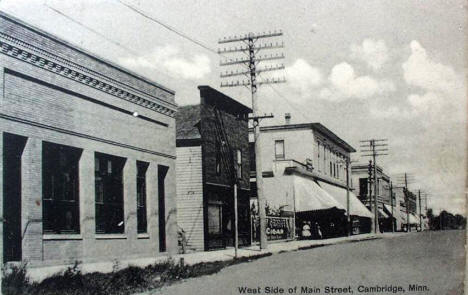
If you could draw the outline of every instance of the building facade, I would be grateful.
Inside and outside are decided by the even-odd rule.
[[[136,257],[155,257],[177,249],[175,169],[175,119],[176,107],[173,91],[119,67],[77,47],[2,13],[0,17],[0,96],[1,106],[0,117],[1,183],[0,198],[3,262],[28,261],[28,266],[64,264],[78,260],[83,262],[106,261]]]
[[[392,189],[390,178],[387,174],[385,174],[381,166],[377,165],[376,167],[377,189],[377,203],[379,218],[380,231],[392,231],[392,226],[395,230],[401,227],[401,221],[399,216],[400,206],[395,197],[395,193],[393,191],[393,198],[391,197]],[[354,190],[360,201],[370,210],[374,213],[374,191],[375,189],[373,175],[374,171],[372,166],[369,164],[361,164],[352,164],[352,182]],[[369,179],[369,169],[371,174],[371,179]]]
[[[281,211],[292,212],[296,217],[295,226],[300,227],[303,221],[310,222],[311,217],[324,231],[328,228],[330,235],[345,235],[346,227],[345,212],[348,208],[347,197],[346,161],[350,160],[350,153],[355,152],[354,148],[348,144],[320,123],[289,124],[289,114],[285,125],[267,126],[261,128],[261,150],[263,177],[263,189],[266,200],[269,206]],[[350,208],[350,215],[354,216],[355,226],[355,233],[369,230],[371,214],[356,197],[353,192],[349,190]],[[256,173],[252,173],[251,181],[255,183]],[[327,216],[334,219],[327,220]]]
[[[420,227],[419,215],[419,211],[418,200],[417,195],[403,187],[398,187],[394,189],[396,202],[399,204],[399,225],[398,229],[404,231],[412,230],[416,230]]]
[[[177,212],[179,230],[183,232],[187,250],[193,250],[197,251],[223,248],[234,245],[234,182],[237,182],[237,198],[239,225],[239,245],[250,245],[250,222],[249,199],[250,194],[249,177],[249,170],[248,115],[252,110],[209,86],[199,86],[200,94],[200,105],[181,106],[176,117],[177,127]]]

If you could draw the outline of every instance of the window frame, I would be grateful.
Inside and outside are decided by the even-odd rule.
[[[285,158],[285,143],[284,139],[279,139],[274,141],[275,159],[276,160],[284,160]],[[282,154],[278,154],[277,149],[277,144],[281,144],[282,146]]]
[[[243,171],[242,166],[243,161],[242,158],[242,150],[240,149],[236,149],[236,173],[237,179],[242,179],[242,169]]]
[[[207,224],[208,230],[208,235],[219,235],[223,234],[223,204],[219,202],[209,202],[207,207],[208,215],[208,226]],[[219,210],[217,216],[217,222],[218,220],[217,227],[218,231],[213,231],[212,228],[214,227],[210,227],[210,223],[213,219],[209,217],[213,216],[215,215],[210,214],[210,208],[216,208]]]
[[[148,233],[147,212],[148,199],[147,190],[147,173],[150,163],[141,161],[136,161],[137,170],[136,181],[137,188],[136,193],[137,218],[137,234],[143,234]],[[143,188],[143,191],[140,190]]]
[[[95,152],[95,234],[125,234],[125,229],[124,180],[124,167],[126,162],[126,158],[116,156],[99,152]],[[121,221],[113,225],[112,226],[112,221],[116,219]],[[98,198],[98,191],[102,192],[102,198]]]
[[[43,234],[80,234],[81,229],[80,220],[80,189],[79,168],[80,158],[83,150],[79,148],[45,141],[42,141],[42,196]],[[67,182],[70,186],[64,185],[62,181]]]

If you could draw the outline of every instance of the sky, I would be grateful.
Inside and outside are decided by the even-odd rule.
[[[428,195],[428,206],[438,212],[443,209],[464,215],[465,209],[466,134],[467,60],[466,56],[467,18],[468,4],[461,0],[446,1],[422,0],[354,1],[338,0],[295,1],[287,4],[283,1],[236,1],[218,0],[181,1],[119,0],[85,1],[3,0],[0,4],[0,9],[33,25],[174,90],[178,105],[199,103],[198,85],[209,85],[250,106],[251,102],[250,92],[246,87],[221,88],[220,83],[230,81],[219,77],[221,72],[242,68],[220,67],[219,63],[227,57],[216,54],[216,49],[235,44],[218,44],[218,39],[236,35],[282,30],[283,36],[270,39],[264,42],[284,42],[284,49],[259,51],[261,55],[284,53],[286,59],[258,65],[263,66],[285,64],[285,70],[262,75],[258,78],[285,77],[287,82],[271,86],[263,85],[258,90],[259,108],[261,112],[274,114],[275,118],[262,121],[262,125],[284,124],[284,113],[292,113],[292,123],[320,122],[358,150],[361,140],[375,138],[388,138],[389,155],[379,157],[377,162],[393,180],[395,185],[402,185],[398,180],[404,172],[412,176],[409,187],[414,193],[419,189]],[[126,5],[133,7],[173,29],[169,29],[129,9]],[[352,155],[353,160],[363,163],[367,161],[358,152]],[[173,30],[199,42],[201,46],[176,34]]]

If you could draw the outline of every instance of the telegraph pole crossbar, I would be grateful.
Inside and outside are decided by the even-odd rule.
[[[374,191],[373,208],[374,218],[373,229],[376,234],[380,232],[379,227],[378,204],[378,197],[377,192],[378,188],[377,177],[377,170],[376,157],[385,155],[389,155],[384,152],[388,152],[387,143],[387,139],[371,139],[367,140],[362,140],[359,142],[369,144],[360,146],[362,147],[369,148],[360,152],[365,153],[361,156],[365,157],[372,157],[372,161],[369,162],[371,166],[373,162],[373,177]],[[372,205],[369,206],[372,208]],[[369,184],[369,188],[371,187]],[[376,143],[379,142],[379,144]]]
[[[248,58],[231,59],[220,63],[221,66],[243,65],[247,67],[246,71],[236,72],[221,74],[221,78],[244,75],[248,77],[249,81],[241,81],[221,83],[221,87],[232,87],[243,86],[250,87],[253,116],[249,118],[253,121],[255,148],[256,172],[258,206],[260,222],[260,249],[267,249],[266,224],[266,214],[265,209],[266,201],[263,192],[262,160],[260,150],[260,119],[273,118],[273,115],[260,115],[258,106],[257,91],[258,86],[265,84],[285,83],[286,79],[264,79],[257,82],[257,76],[264,72],[270,72],[284,69],[284,65],[278,65],[257,69],[257,66],[260,62],[281,59],[285,58],[284,54],[257,56],[256,55],[260,50],[269,49],[284,48],[284,43],[256,44],[259,39],[277,37],[284,35],[281,31],[274,31],[272,32],[255,34],[251,33],[239,36],[224,38],[218,41],[219,44],[238,42],[243,42],[243,46],[218,50],[219,54],[230,53],[248,53]]]

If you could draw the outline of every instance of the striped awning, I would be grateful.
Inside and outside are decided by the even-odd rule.
[[[349,191],[350,211],[350,215],[352,215],[364,217],[373,218],[373,214],[369,211],[353,192]],[[327,191],[331,195],[341,204],[343,208],[347,209],[347,193],[346,189],[326,183],[322,181],[318,181],[321,187]]]
[[[294,192],[294,196],[295,212],[302,212],[318,210],[329,209],[335,207],[339,209],[343,209],[345,208],[326,191],[319,186],[313,179],[293,175]]]

